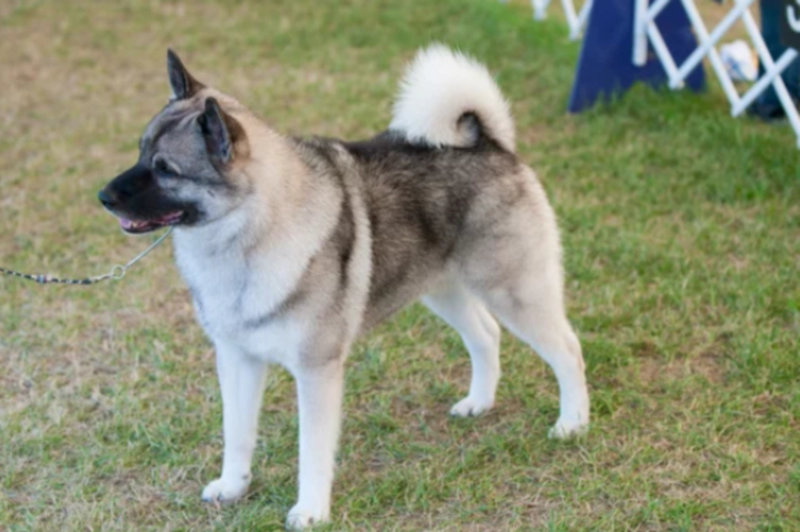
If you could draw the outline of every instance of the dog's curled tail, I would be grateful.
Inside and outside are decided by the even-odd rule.
[[[509,106],[487,68],[476,60],[459,52],[455,52],[440,44],[435,44],[420,51],[408,68],[401,83],[399,97],[395,103],[390,130],[400,132],[411,141],[421,141],[438,147],[443,146],[469,147],[475,145],[482,134],[492,139],[501,147],[510,152],[515,152],[515,137],[514,126]]]

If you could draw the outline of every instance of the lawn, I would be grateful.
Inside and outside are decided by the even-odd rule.
[[[716,85],[707,94],[657,93],[640,86],[619,101],[574,117],[564,113],[580,45],[568,41],[566,26],[556,18],[535,24],[525,1],[506,6],[492,0],[187,1],[2,0],[0,12],[0,266],[68,275],[98,274],[132,257],[151,240],[126,237],[95,200],[98,188],[136,159],[138,137],[150,117],[166,102],[165,49],[173,46],[199,78],[234,94],[283,132],[361,138],[387,126],[398,76],[416,48],[435,39],[458,47],[486,61],[514,106],[521,157],[536,168],[558,213],[563,235],[569,314],[583,343],[592,400],[592,430],[581,439],[561,443],[545,437],[557,414],[557,386],[551,371],[527,347],[504,335],[502,379],[496,409],[481,419],[450,419],[447,410],[468,389],[469,361],[457,335],[420,306],[413,306],[360,342],[351,354],[331,530],[800,530],[800,282],[800,171],[794,135],[788,127],[730,118],[726,101]],[[93,287],[44,287],[0,277],[0,530],[279,530],[296,494],[297,419],[293,382],[283,370],[273,371],[266,394],[250,496],[240,504],[219,508],[200,503],[200,490],[221,468],[221,408],[211,347],[193,317],[189,295],[175,268],[169,247],[162,247],[120,281]]]

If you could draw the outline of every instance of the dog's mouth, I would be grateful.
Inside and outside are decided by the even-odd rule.
[[[184,220],[186,215],[185,211],[176,211],[155,219],[142,221],[138,220],[133,220],[125,218],[120,218],[120,226],[126,233],[133,234],[141,234],[151,232],[163,227],[176,225],[180,223]]]

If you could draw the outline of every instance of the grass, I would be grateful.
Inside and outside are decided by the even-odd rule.
[[[535,24],[525,3],[505,5],[489,0],[349,0],[335,3],[289,0],[267,2],[138,0],[118,2],[7,0],[0,6],[0,266],[67,274],[99,273],[137,253],[147,242],[124,236],[96,204],[95,193],[108,179],[135,160],[138,134],[167,98],[164,60],[166,46],[175,46],[198,77],[238,96],[282,131],[356,138],[368,136],[388,123],[391,100],[402,66],[417,47],[435,39],[460,47],[488,62],[514,106],[522,158],[537,168],[560,218],[564,241],[570,315],[583,342],[593,400],[591,433],[575,442],[552,442],[544,436],[557,416],[557,385],[548,368],[524,346],[506,335],[503,348],[504,375],[495,411],[476,420],[451,420],[445,414],[468,386],[469,362],[457,336],[419,306],[411,307],[357,345],[349,362],[346,411],[331,530],[800,530],[800,389],[798,382],[800,179],[794,136],[789,128],[731,119],[719,88],[700,95],[637,88],[618,101],[574,117],[564,112],[579,48],[558,19]],[[251,493],[245,502],[221,509],[202,505],[198,494],[221,466],[221,411],[211,348],[193,318],[188,294],[165,247],[117,282],[92,288],[37,286],[0,278],[0,530],[279,530],[295,496],[297,424],[293,385],[285,371],[274,371],[266,394]]]

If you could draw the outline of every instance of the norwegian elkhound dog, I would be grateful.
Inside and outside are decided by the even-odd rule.
[[[261,400],[268,364],[283,364],[296,378],[299,407],[299,499],[288,515],[287,527],[300,528],[328,519],[341,414],[345,359],[355,339],[417,298],[460,333],[472,360],[472,377],[468,395],[452,407],[452,416],[479,415],[493,406],[500,373],[498,320],[540,354],[553,370],[560,388],[560,415],[550,435],[559,439],[581,432],[589,425],[589,401],[580,344],[565,315],[560,241],[554,214],[536,174],[515,155],[515,133],[509,106],[483,64],[436,44],[420,52],[405,75],[388,130],[369,140],[354,142],[322,138],[295,138],[279,134],[232,97],[196,81],[173,52],[168,52],[168,75],[174,97],[152,120],[141,137],[139,161],[100,191],[99,199],[129,233],[143,233],[172,225],[177,263],[191,291],[198,319],[215,345],[222,396],[224,445],[222,475],[203,489],[205,501],[230,501],[242,497],[248,489]]]

